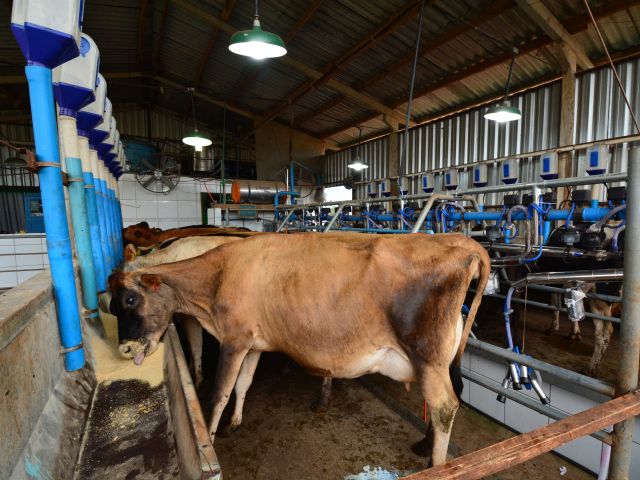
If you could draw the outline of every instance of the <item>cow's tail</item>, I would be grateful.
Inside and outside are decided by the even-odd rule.
[[[489,278],[491,267],[490,259],[486,251],[483,250],[473,254],[472,264],[475,264],[476,270],[471,278],[477,278],[477,285],[475,295],[470,306],[469,311],[456,354],[450,366],[450,374],[453,386],[458,396],[462,390],[462,383],[460,369],[461,360],[476,314],[481,303],[485,288]]]

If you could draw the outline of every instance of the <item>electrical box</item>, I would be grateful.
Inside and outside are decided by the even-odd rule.
[[[488,184],[487,165],[485,164],[479,164],[473,167],[473,185],[476,187],[483,187]]]
[[[390,179],[386,179],[382,180],[379,185],[379,191],[381,196],[386,197],[390,197],[392,192],[392,188],[391,187],[392,183]]]
[[[540,177],[546,180],[557,179],[559,175],[558,170],[558,156],[557,152],[551,152],[541,156],[541,170]]]
[[[502,182],[506,184],[515,184],[518,180],[518,166],[517,159],[508,159],[503,161],[500,169]]]
[[[602,145],[597,147],[593,147],[587,150],[587,161],[586,172],[590,175],[597,175],[606,173],[608,160],[609,152],[608,146]]]
[[[435,182],[434,175],[430,173],[426,173],[428,174],[423,174],[421,178],[421,182],[422,190],[426,193],[430,193],[434,191],[435,187]]]
[[[445,189],[450,190],[456,190],[458,186],[458,172],[456,168],[450,168],[445,172],[444,177],[444,183]]]
[[[42,206],[41,193],[28,193],[23,196],[25,219],[25,230],[29,233],[45,233],[44,224],[44,218]]]
[[[409,192],[409,180],[406,176],[401,176],[399,179],[399,191],[400,195],[407,195]]]
[[[376,181],[372,181],[367,184],[367,196],[371,198],[376,198],[378,195],[378,186]]]

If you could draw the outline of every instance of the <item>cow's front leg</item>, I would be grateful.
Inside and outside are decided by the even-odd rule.
[[[243,407],[247,391],[251,384],[261,353],[258,351],[250,351],[244,358],[235,386],[235,391],[236,397],[234,411],[231,420],[231,427],[233,431],[241,424],[242,420]]]
[[[604,354],[608,347],[613,330],[613,326],[611,322],[597,319],[593,319],[595,330],[595,342],[594,351],[590,362],[588,371],[589,375],[594,376],[598,373],[598,370]],[[611,316],[612,306],[601,301],[597,300],[590,300],[590,309],[595,313],[606,316]]]
[[[203,337],[203,330],[199,322],[194,317],[188,316],[181,316],[182,322],[190,349],[194,376],[194,383],[196,387],[199,387],[202,381],[202,359]]]
[[[209,428],[210,437],[213,443],[222,413],[228,402],[231,393],[237,380],[241,366],[249,350],[248,348],[240,348],[226,344],[221,344],[217,368],[213,399],[213,411],[211,417]]]
[[[323,377],[323,380],[320,394],[316,401],[312,405],[312,410],[317,413],[323,413],[327,411],[329,406],[332,390],[332,377]]]
[[[569,337],[571,340],[581,341],[581,333],[579,323],[578,321],[571,322],[572,324],[572,329],[570,334]]]

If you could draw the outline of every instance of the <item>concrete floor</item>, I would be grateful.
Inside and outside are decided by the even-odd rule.
[[[278,355],[264,355],[246,401],[242,426],[228,437],[217,437],[214,445],[226,480],[326,479],[337,480],[377,467],[401,476],[425,468],[427,462],[411,452],[410,445],[423,438],[424,426],[417,421],[423,414],[422,398],[416,388],[408,394],[402,385],[378,375],[365,377],[363,382],[356,380],[335,380],[330,410],[324,414],[312,413],[310,407],[320,389],[321,381]],[[496,443],[516,434],[474,410],[463,405],[456,416],[449,453],[456,456]],[[539,480],[560,478],[575,480],[586,480],[594,477],[556,455],[548,454],[489,478],[508,480]],[[371,389],[382,389],[393,409],[371,393]],[[210,398],[210,375],[200,394],[203,400]],[[203,401],[205,417],[210,414],[210,405]],[[559,468],[567,467],[567,473],[561,477]],[[360,478],[394,478],[388,477],[359,477]],[[406,421],[409,415],[414,422]]]

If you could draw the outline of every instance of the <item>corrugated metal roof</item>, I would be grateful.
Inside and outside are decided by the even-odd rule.
[[[220,31],[210,52],[208,46],[215,27],[205,19],[207,15],[219,18],[229,0],[185,0],[203,13],[195,16],[176,0],[148,0],[147,15],[140,21],[141,0],[92,0],[86,4],[84,30],[99,44],[102,72],[142,72],[158,74],[184,86],[184,90],[164,87],[147,78],[110,81],[109,95],[115,104],[130,102],[173,109],[182,115],[189,112],[186,88],[197,82],[201,65],[205,65],[198,91],[260,115],[282,105],[278,121],[296,124],[309,133],[341,144],[357,140],[358,128],[338,131],[351,125],[362,125],[369,136],[389,129],[374,107],[340,93],[320,81],[288,106],[286,99],[310,78],[285,60],[254,61],[228,52],[229,33]],[[513,76],[514,86],[531,84],[562,71],[563,52],[514,0],[430,0],[426,6],[421,45],[428,52],[419,59],[415,91],[422,93],[412,104],[412,118],[425,119],[501,92],[506,81],[509,52],[514,45],[520,49]],[[328,71],[334,62],[408,8],[415,12],[391,27],[392,32],[336,69],[331,78],[403,113],[408,91],[418,19],[417,0],[262,0],[259,7],[262,27],[285,38],[294,35],[287,45],[289,57],[319,72]],[[640,0],[598,0],[590,2],[611,52],[623,52],[640,45]],[[541,0],[594,60],[604,55],[593,26],[587,24],[582,0]],[[0,59],[4,75],[14,75],[22,73],[23,59],[8,27],[0,31]],[[254,4],[252,0],[236,0],[226,23],[239,30],[251,28]],[[0,90],[0,108],[16,108],[14,95],[24,91],[22,86],[9,85]],[[199,107],[208,123],[221,122],[222,108],[209,104]],[[229,114],[233,132],[249,128],[253,120]],[[142,61],[139,65],[139,25],[144,24]],[[10,9],[6,2],[0,3],[0,14],[9,24]],[[312,6],[318,7],[299,30],[293,31]],[[379,75],[400,62],[395,71]],[[157,48],[159,63],[154,62]]]

